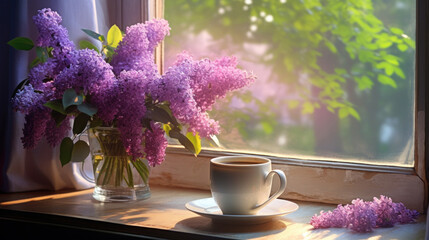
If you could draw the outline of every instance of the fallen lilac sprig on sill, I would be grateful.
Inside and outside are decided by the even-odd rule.
[[[415,222],[420,214],[415,210],[407,209],[403,203],[394,203],[391,198],[381,195],[379,199],[374,196],[373,201],[364,201],[358,198],[358,199],[353,200],[351,204],[343,205],[339,204],[335,210],[326,212],[321,211],[319,215],[315,215],[311,218],[310,223],[315,229],[324,228],[348,228],[357,232],[371,232],[373,228],[382,227],[392,227],[398,223],[403,224]]]

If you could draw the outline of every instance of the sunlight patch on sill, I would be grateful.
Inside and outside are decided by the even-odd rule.
[[[73,197],[87,194],[92,192],[92,189],[88,189],[86,190],[69,192],[65,193],[54,194],[41,196],[39,197],[28,197],[20,199],[3,202],[0,203],[3,206],[21,204],[31,202],[47,200],[60,199]]]

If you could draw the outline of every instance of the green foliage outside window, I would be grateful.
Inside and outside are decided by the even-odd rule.
[[[252,101],[258,106],[259,112],[242,111],[229,113],[223,112],[215,113],[237,119],[233,126],[239,129],[241,137],[246,138],[252,129],[246,127],[253,118],[249,115],[260,114],[258,125],[262,125],[258,139],[271,138],[277,133],[278,116],[270,110],[274,107],[288,108],[292,116],[296,114],[297,118],[322,111],[329,112],[337,117],[338,139],[352,138],[355,134],[355,140],[344,140],[340,151],[353,151],[354,142],[368,141],[369,148],[376,146],[375,151],[390,151],[381,143],[375,143],[369,135],[380,128],[382,121],[380,115],[390,116],[395,106],[400,106],[401,102],[387,101],[375,103],[382,96],[396,97],[400,93],[412,91],[414,76],[410,76],[410,71],[413,67],[415,44],[411,34],[406,34],[400,22],[405,16],[395,6],[403,3],[398,1],[349,0],[345,1],[331,0],[247,0],[243,1],[211,0],[204,1],[188,0],[165,1],[165,16],[173,28],[172,35],[177,39],[191,31],[196,34],[206,31],[215,39],[222,40],[219,47],[227,49],[234,43],[234,47],[242,47],[241,51],[245,51],[242,43],[266,44],[266,58],[250,58],[245,60],[258,62],[271,67],[269,79],[285,85],[294,98],[284,98],[281,107],[271,101],[259,101],[251,96],[244,94],[242,98],[244,102]],[[306,141],[301,144],[314,148],[321,139],[311,139],[301,136]],[[389,12],[398,19],[391,18],[383,19],[378,17],[381,11]],[[377,113],[371,112],[371,104],[384,107],[383,112]],[[412,117],[398,117],[400,122],[412,121]],[[166,46],[174,46],[175,42],[167,38]],[[361,132],[356,134],[356,125],[360,126]],[[310,153],[318,150],[307,149]],[[406,102],[411,101],[408,94]]]

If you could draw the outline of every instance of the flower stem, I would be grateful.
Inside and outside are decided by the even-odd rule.
[[[109,129],[91,129],[95,136],[99,145],[99,150],[95,153],[93,166],[95,173],[97,185],[113,185],[117,187],[124,185],[133,189],[135,182],[135,172],[133,175],[133,167],[146,185],[148,184],[149,170],[145,163],[140,159],[133,160],[126,152],[120,137],[117,133],[113,132]]]

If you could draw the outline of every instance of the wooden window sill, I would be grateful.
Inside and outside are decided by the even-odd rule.
[[[392,228],[385,228],[375,229],[372,233],[358,234],[346,229],[329,229],[313,230],[309,222],[310,218],[321,210],[332,210],[336,205],[318,203],[295,201],[300,206],[299,210],[283,217],[279,220],[259,225],[252,225],[244,226],[215,224],[209,219],[195,214],[187,210],[184,205],[189,201],[212,196],[209,191],[159,186],[151,186],[152,195],[150,199],[129,203],[101,203],[92,199],[92,189],[79,191],[59,192],[48,192],[44,191],[34,192],[0,194],[0,223],[3,229],[22,229],[13,231],[2,231],[2,235],[7,234],[16,237],[21,235],[34,237],[39,234],[44,237],[88,237],[108,237],[118,239],[122,237],[129,239],[160,239],[260,239],[376,239],[424,239],[426,227],[426,216],[422,215],[416,224],[397,225]],[[15,228],[19,226],[24,228]]]

